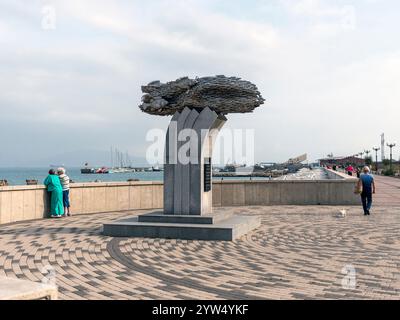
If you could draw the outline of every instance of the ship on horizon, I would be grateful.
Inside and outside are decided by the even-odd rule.
[[[109,174],[110,172],[110,170],[106,167],[95,168],[89,167],[89,164],[87,163],[85,163],[85,167],[83,168],[81,168],[81,174]]]

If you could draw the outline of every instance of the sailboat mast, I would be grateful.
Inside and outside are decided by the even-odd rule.
[[[110,156],[111,154],[111,168],[114,168],[114,164],[113,153],[113,148],[112,145],[110,150],[111,152]]]

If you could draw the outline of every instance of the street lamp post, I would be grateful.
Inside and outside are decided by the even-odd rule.
[[[364,153],[365,152],[360,152],[359,155],[362,161]],[[365,161],[364,164],[365,166]]]
[[[375,158],[376,162],[376,172],[378,172],[378,151],[380,151],[380,148],[376,147],[374,147],[373,150],[375,151],[376,155],[376,160]]]
[[[393,154],[392,152],[393,148],[397,145],[394,143],[390,144],[388,143],[387,145],[390,149],[390,170],[392,171]]]
[[[361,152],[356,155],[362,160],[362,153]]]
[[[364,151],[365,155],[365,159],[364,157],[365,163],[367,165],[369,165],[369,155],[371,152],[370,150],[366,150]]]

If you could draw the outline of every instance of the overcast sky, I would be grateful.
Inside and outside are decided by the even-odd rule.
[[[49,165],[49,161],[83,163],[88,152],[107,152],[112,144],[134,156],[143,158],[149,143],[144,139],[148,130],[154,128],[166,128],[170,118],[150,116],[139,111],[141,93],[140,86],[154,80],[169,81],[186,75],[191,77],[214,75],[238,76],[256,83],[267,103],[252,114],[229,115],[229,128],[255,128],[257,161],[283,161],[307,151],[312,161],[331,152],[337,155],[353,154],[380,144],[380,133],[385,132],[389,142],[400,141],[399,121],[400,117],[400,0],[150,0],[146,1],[74,0],[54,1],[24,0],[0,0],[0,166]],[[57,15],[52,19],[52,9]]]

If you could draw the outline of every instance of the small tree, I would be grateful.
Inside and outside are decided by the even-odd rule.
[[[394,170],[389,168],[390,169],[385,169],[383,173],[385,176],[393,176],[395,175],[395,171]]]

